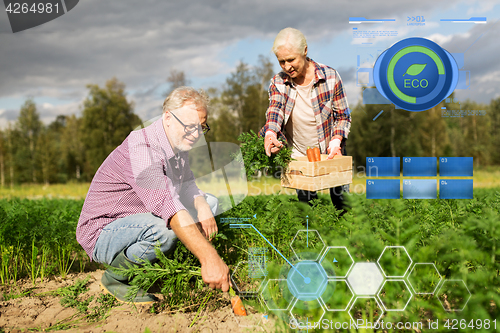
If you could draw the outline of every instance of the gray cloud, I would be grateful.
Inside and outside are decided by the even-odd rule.
[[[410,8],[433,4],[440,1],[423,0],[416,4],[405,6],[392,3],[388,8],[379,3],[367,2],[362,9],[354,10],[350,2],[328,2],[321,0],[288,2],[283,0],[271,2],[262,0],[250,1],[199,1],[181,2],[144,0],[139,2],[130,0],[108,1],[87,0],[79,3],[71,12],[47,24],[15,34],[1,34],[0,44],[10,46],[1,50],[0,67],[7,70],[2,73],[10,79],[0,81],[0,95],[4,95],[45,84],[79,87],[87,83],[98,81],[114,76],[135,84],[154,73],[154,77],[166,76],[170,68],[178,66],[188,68],[192,65],[197,56],[208,61],[194,70],[192,76],[212,76],[222,67],[217,62],[218,52],[231,43],[244,38],[272,38],[281,28],[291,25],[299,27],[312,40],[346,29],[346,22],[349,15],[381,15],[394,15]],[[322,19],[318,15],[318,7],[321,9]]]
[[[320,41],[325,38],[332,38],[350,27],[347,22],[349,16],[360,16],[386,18],[399,16],[409,12],[451,7],[457,3],[443,0],[399,1],[360,1],[354,6],[352,1],[327,1],[323,0],[297,1],[284,0],[272,1],[256,0],[248,1],[196,0],[192,1],[114,0],[83,0],[70,12],[55,20],[38,27],[14,34],[5,32],[5,15],[0,14],[0,66],[2,73],[0,84],[0,97],[13,96],[50,96],[67,100],[72,103],[81,101],[86,93],[85,85],[91,83],[102,85],[113,76],[126,83],[127,89],[135,91],[130,97],[136,104],[136,111],[142,117],[147,117],[155,113],[161,102],[161,93],[158,89],[168,76],[171,69],[183,70],[191,78],[207,78],[231,71],[227,64],[220,60],[224,48],[246,38],[272,39],[279,30],[291,25],[302,30],[310,41]],[[488,38],[480,52],[492,52],[485,62],[497,68],[493,57],[499,47]],[[486,71],[484,63],[471,63],[478,75]],[[354,77],[353,68],[341,73],[344,81]]]
[[[479,24],[474,26],[467,34],[454,36],[447,42],[440,45],[451,52],[464,52],[464,70],[470,71],[470,90],[456,90],[455,95],[460,99],[464,99],[468,98],[475,101],[485,103],[489,103],[492,98],[500,97],[500,93],[497,88],[500,86],[500,63],[498,60],[499,48],[497,37],[500,26],[500,20],[495,20],[486,25]]]
[[[338,67],[340,68],[336,68],[342,79],[343,83],[355,83],[356,81],[356,75],[355,77],[356,72],[356,68],[354,67],[348,67],[350,68],[342,67]]]
[[[18,118],[19,114],[19,110],[8,109],[6,110],[0,110],[0,118],[2,118],[6,120],[4,121],[14,121]]]

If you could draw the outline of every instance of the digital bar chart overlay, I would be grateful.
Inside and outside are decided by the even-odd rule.
[[[367,177],[400,177],[400,157],[366,157],[366,171]]]
[[[439,157],[439,172],[440,176],[445,177],[473,177],[473,157]]]
[[[366,195],[367,199],[400,199],[400,179],[367,179],[366,184]]]
[[[400,199],[402,186],[402,199],[451,199],[473,199],[473,157],[366,157],[366,199]],[[379,177],[387,177],[391,179],[384,179]],[[403,170],[401,179],[401,165]]]
[[[437,176],[437,157],[403,157],[403,177],[433,177]]]
[[[440,179],[439,184],[439,199],[473,199],[473,179]]]
[[[404,179],[403,182],[403,199],[437,199],[437,179]]]

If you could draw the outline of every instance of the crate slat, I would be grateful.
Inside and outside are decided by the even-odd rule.
[[[304,176],[299,174],[286,173],[286,178],[281,178],[281,185],[284,187],[304,190],[313,191],[317,191],[343,185],[352,183],[352,170],[313,177]]]
[[[281,186],[291,188],[312,191],[316,191],[352,183],[352,156],[337,156],[330,160],[326,159],[328,155],[322,154],[321,161],[315,162],[308,162],[306,157],[300,157],[289,163],[289,169],[285,175],[281,180]]]
[[[350,170],[352,170],[352,156],[337,156],[332,159],[328,160],[325,158],[329,155],[322,154],[321,156],[322,160],[317,162],[308,162],[306,157],[299,157],[294,161],[289,162],[289,171],[299,171],[302,175],[311,177],[329,174],[333,172],[340,172]]]

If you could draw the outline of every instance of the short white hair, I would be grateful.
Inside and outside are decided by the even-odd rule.
[[[273,46],[272,50],[275,55],[277,54],[279,48],[285,46],[289,45],[293,47],[300,55],[305,55],[305,50],[307,46],[306,38],[302,32],[293,28],[289,27],[280,31],[276,37]]]
[[[167,98],[163,101],[163,113],[175,110],[183,107],[185,103],[191,103],[195,105],[197,110],[203,109],[208,112],[209,98],[205,92],[201,89],[198,91],[191,87],[181,86],[172,91]]]

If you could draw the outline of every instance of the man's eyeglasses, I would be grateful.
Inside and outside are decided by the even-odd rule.
[[[186,125],[180,121],[171,111],[170,113],[184,128],[185,133],[189,135],[197,131],[200,133],[206,134],[210,129],[210,128],[208,125],[208,123],[206,126],[198,125]]]

